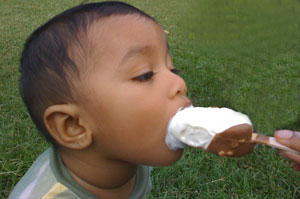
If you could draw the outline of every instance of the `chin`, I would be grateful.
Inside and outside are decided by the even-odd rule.
[[[177,161],[182,157],[184,149],[183,151],[183,149],[179,149],[175,151],[167,149],[169,150],[167,154],[163,155],[165,156],[163,157],[159,160],[153,161],[151,165],[152,166],[162,167],[165,166],[169,166],[173,164]]]

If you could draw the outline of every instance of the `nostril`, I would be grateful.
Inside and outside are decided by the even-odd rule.
[[[179,88],[177,92],[177,94],[181,94],[182,96],[182,94],[186,95],[187,91],[187,88],[185,83],[183,79],[182,80],[182,81]]]
[[[172,74],[169,79],[170,81],[169,80],[170,85],[169,83],[170,89],[170,93],[169,93],[171,98],[172,98],[179,95],[186,95],[187,91],[186,85],[184,79],[177,75],[173,73]]]
[[[186,94],[186,88],[182,88],[184,87],[180,88],[177,92],[177,94]]]

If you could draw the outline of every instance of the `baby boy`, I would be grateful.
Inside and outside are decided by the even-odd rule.
[[[179,72],[173,66],[165,33],[155,20],[143,12],[127,4],[119,2],[103,2],[97,3],[83,4],[63,12],[52,19],[32,33],[25,45],[21,61],[21,93],[32,119],[40,131],[51,143],[51,147],[38,158],[15,187],[9,198],[139,198],[145,198],[151,189],[150,174],[150,166],[164,166],[172,164],[180,158],[183,150],[171,151],[165,144],[165,137],[169,120],[177,111],[181,107],[187,107],[192,103],[186,96],[186,86],[184,80],[175,73]]]

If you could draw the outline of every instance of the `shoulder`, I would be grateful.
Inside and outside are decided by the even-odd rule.
[[[16,198],[36,198],[41,196],[41,193],[45,192],[45,191],[50,189],[53,184],[55,183],[55,179],[51,171],[50,166],[50,149],[48,149],[38,157],[36,161],[33,163],[29,169],[16,185],[11,193],[9,198],[15,199]]]
[[[14,188],[9,197],[9,199],[28,199],[55,198],[62,194],[70,196],[73,196],[70,198],[78,198],[73,193],[69,191],[69,189],[62,184],[58,182],[52,170],[50,165],[50,161],[51,153],[53,153],[53,149],[49,147],[49,149],[42,153],[32,165],[26,173],[20,180]],[[60,197],[63,198],[65,197]]]

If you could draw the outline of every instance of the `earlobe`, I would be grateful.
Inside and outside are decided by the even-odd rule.
[[[76,106],[71,104],[63,104],[61,105],[53,105],[47,108],[44,114],[44,122],[47,129],[51,136],[62,146],[72,149],[82,149],[86,148],[92,144],[92,133],[87,124],[82,123],[82,119],[80,114]]]

